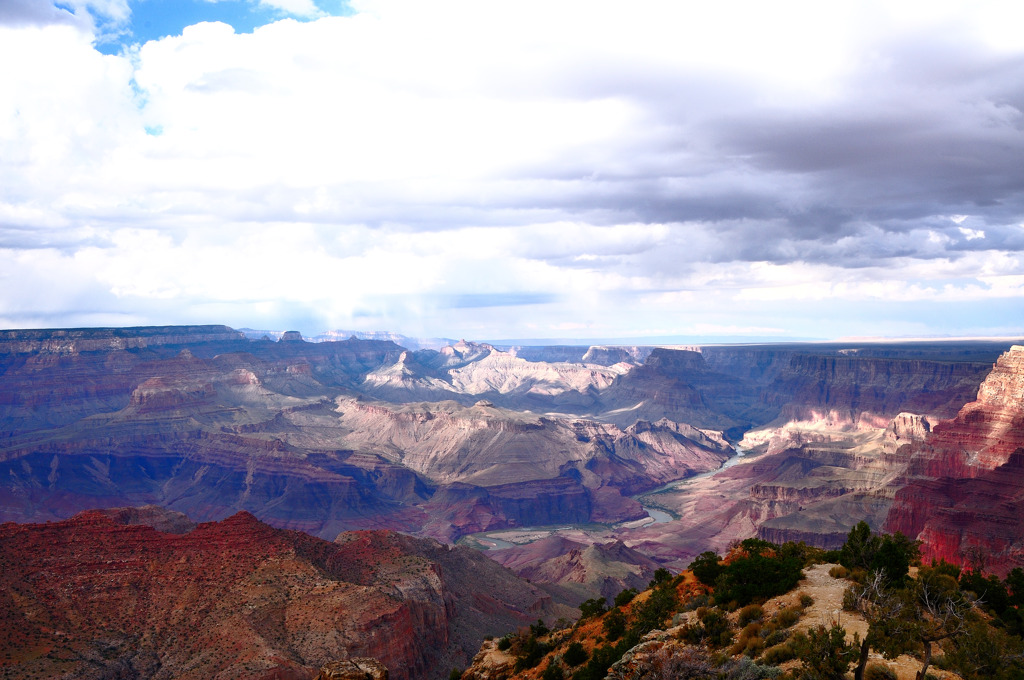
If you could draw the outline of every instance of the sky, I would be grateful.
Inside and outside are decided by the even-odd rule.
[[[602,339],[684,341],[1024,335],[1024,2],[777,2],[390,0],[0,0],[0,328],[210,323],[314,333],[329,329],[388,330],[418,337]]]

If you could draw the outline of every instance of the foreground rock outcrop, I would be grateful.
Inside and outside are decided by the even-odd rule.
[[[359,657],[349,660],[328,662],[321,669],[315,680],[388,680],[389,676],[388,669],[376,659],[365,657]]]
[[[328,661],[373,657],[397,679],[442,677],[454,666],[468,663],[485,634],[502,634],[543,616],[563,616],[573,611],[475,551],[384,531],[345,533],[334,544],[299,532],[273,529],[244,512],[220,522],[200,524],[187,533],[165,533],[133,520],[139,513],[120,511],[90,511],[57,523],[0,526],[0,677],[276,678],[309,679]],[[179,518],[150,509],[143,511],[150,524],[174,524]]]

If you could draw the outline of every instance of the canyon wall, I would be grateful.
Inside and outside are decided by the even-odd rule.
[[[910,463],[884,527],[923,540],[923,553],[927,558],[938,557],[961,564],[982,563],[989,569],[1002,574],[1017,566],[1024,566],[1024,534],[1019,525],[1024,510],[1024,346],[1015,346],[1002,355],[978,390],[976,399],[965,405],[953,419],[936,424],[924,442],[909,445]]]
[[[134,511],[88,512],[54,524],[0,525],[0,677],[65,676],[80,678],[135,677],[188,679],[231,677],[311,679],[327,661],[363,656],[378,658],[396,679],[444,677],[453,665],[466,665],[485,634],[501,635],[542,616],[564,615],[572,611],[475,551],[384,531],[347,533],[332,544],[301,533],[273,529],[245,513],[179,533],[163,533],[144,523],[123,523]],[[150,508],[146,519],[158,524],[178,521]]]

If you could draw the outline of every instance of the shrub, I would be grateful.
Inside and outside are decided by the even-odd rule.
[[[593,598],[587,600],[580,604],[581,616],[581,620],[602,614],[606,611],[606,598]]]
[[[739,557],[724,567],[722,572],[715,583],[715,602],[725,602],[736,601],[739,606],[748,604],[757,599],[765,599],[786,593],[795,587],[803,577],[801,556],[780,550],[785,555],[769,556],[761,553],[768,552],[772,544],[762,541],[751,542],[753,538],[741,543],[748,551],[747,557]]]
[[[847,578],[849,574],[849,570],[845,567],[841,565],[837,565],[832,567],[829,571],[829,575],[833,578],[839,579],[843,579]]]
[[[626,620],[621,610],[617,608],[613,608],[607,615],[602,623],[605,634],[609,641],[615,641],[626,631]]]
[[[587,653],[580,642],[576,641],[571,643],[566,650],[562,657],[563,662],[570,666],[577,666],[586,661],[589,655]]]
[[[541,660],[551,649],[550,645],[538,641],[535,635],[530,635],[522,644],[519,656],[515,665],[515,671],[519,671],[535,667]]]
[[[792,626],[799,620],[800,614],[799,608],[795,607],[787,607],[777,612],[773,619],[780,627],[787,628]]]
[[[511,640],[510,636],[505,636],[500,638],[497,644],[498,650],[503,651],[508,650],[511,646]]]
[[[763,650],[765,645],[760,635],[761,631],[761,624],[753,621],[743,628],[739,634],[737,641],[730,650],[730,655],[745,654],[751,657],[755,656]]]
[[[662,567],[657,569],[654,573],[654,578],[649,583],[648,588],[655,588],[672,580],[672,573],[667,569]]]
[[[761,656],[761,660],[765,663],[775,665],[780,664],[795,658],[796,654],[791,644],[788,642],[772,646],[765,650]]]
[[[459,680],[462,675],[462,671],[457,668],[452,668],[449,674],[449,680]]]
[[[675,588],[656,588],[644,602],[634,608],[635,618],[633,627],[638,636],[642,636],[648,632],[662,626],[666,618],[675,611],[678,604]]]
[[[745,648],[748,641],[754,637],[759,637],[760,627],[758,623],[753,623],[742,629],[737,637],[735,642],[729,652],[730,655],[740,654]]]
[[[564,672],[559,663],[552,661],[547,666],[541,676],[541,680],[562,680],[564,677]]]
[[[776,629],[773,627],[766,627],[762,629],[762,635],[766,647],[774,646],[785,642],[789,636],[789,631],[784,629]]]
[[[764,651],[766,645],[763,639],[759,637],[750,638],[742,651],[745,656],[754,659]]]
[[[610,645],[603,645],[594,649],[589,660],[586,665],[574,674],[573,680],[602,680],[607,674],[608,668],[620,658],[625,650],[618,650],[617,647]]]
[[[842,565],[855,572],[859,569],[867,571],[884,573],[887,580],[897,584],[902,584],[907,576],[909,566],[919,559],[919,543],[910,540],[898,532],[891,535],[873,535],[868,524],[862,521],[851,530],[840,552],[839,560]]]
[[[856,611],[857,609],[859,598],[856,589],[851,587],[845,589],[843,596],[842,606],[845,611]]]
[[[722,666],[723,669],[728,668],[723,676],[720,671],[718,677],[724,677],[725,680],[768,680],[782,677],[780,669],[773,666],[758,664],[745,657],[741,657],[739,660],[732,662],[726,661]]]
[[[856,646],[846,641],[846,630],[837,624],[833,624],[829,629],[820,624],[808,630],[807,636],[798,643],[794,642],[794,648],[802,660],[803,665],[802,670],[804,677],[825,680],[842,680],[846,671],[857,656],[858,650]]]
[[[693,611],[700,608],[705,607],[709,604],[710,597],[704,593],[690,597],[686,600],[681,607],[682,611]]]
[[[763,609],[760,605],[754,604],[743,607],[740,611],[738,617],[738,624],[741,626],[745,626],[754,621],[758,621],[762,620],[764,613]]]
[[[698,556],[690,565],[689,569],[693,572],[695,577],[702,583],[709,586],[714,585],[716,580],[723,570],[719,556],[715,553],[711,551],[706,551]]]
[[[814,600],[811,596],[803,592],[801,592],[798,594],[800,606],[803,608],[808,608],[814,604]]]
[[[628,588],[617,594],[614,599],[614,606],[619,607],[624,606],[632,601],[638,593],[636,589],[632,588]]]
[[[866,680],[898,680],[898,676],[891,668],[884,664],[878,663],[872,663],[866,667],[863,678]]]
[[[705,644],[711,647],[719,647],[729,644],[732,638],[732,632],[731,625],[728,619],[719,609],[703,607],[697,610],[698,623],[689,624],[683,628],[681,635],[682,639],[692,644]]]

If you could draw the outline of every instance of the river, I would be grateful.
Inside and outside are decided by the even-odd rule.
[[[514,547],[518,545],[524,545],[566,530],[589,530],[585,524],[564,526],[530,527],[490,531],[464,536],[457,541],[482,550],[494,550]],[[632,497],[641,503],[650,520],[635,520],[604,527],[605,531],[617,528],[631,528],[669,522],[675,518],[663,509],[643,505],[650,497],[660,493],[681,488],[695,480],[712,476],[744,460],[747,451],[745,447],[734,446],[735,454],[726,460],[719,468],[692,476],[670,482],[656,489],[638,494]],[[500,536],[511,539],[504,541]]]

